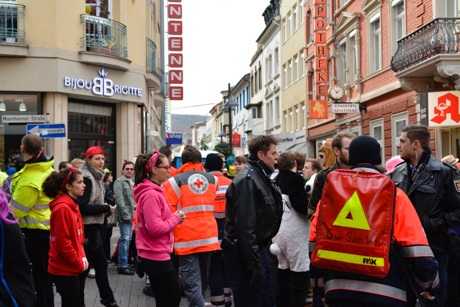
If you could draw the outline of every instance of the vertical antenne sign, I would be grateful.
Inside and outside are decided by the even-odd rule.
[[[168,61],[169,71],[168,78],[169,88],[168,92],[170,100],[183,100],[184,93],[183,88],[183,35],[183,24],[182,20],[183,14],[182,0],[169,0],[167,8],[168,16]]]
[[[327,13],[327,0],[314,0],[314,31],[315,53],[315,63],[314,67],[315,73],[316,95],[315,99],[310,100],[309,111],[309,118],[314,119],[328,119],[328,102],[327,98],[328,94],[328,82],[329,78],[328,73],[328,48],[326,39]]]

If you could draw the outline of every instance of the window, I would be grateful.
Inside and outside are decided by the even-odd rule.
[[[298,1],[298,7],[297,5],[298,11],[298,16],[299,26],[303,24],[303,14],[304,16],[303,3],[302,5],[303,1],[301,0]]]
[[[314,91],[313,81],[314,75],[313,73],[308,73],[307,80],[307,95],[310,100],[313,99],[314,94],[313,90]]]
[[[293,7],[291,21],[292,23],[291,28],[293,33],[295,33],[297,29],[298,26],[297,21],[297,5],[296,5]]]
[[[397,41],[404,36],[405,32],[405,15],[404,0],[393,0],[391,5],[392,5],[391,9],[392,17],[392,33],[393,43],[392,47],[393,53],[396,52],[397,46]]]
[[[347,66],[346,56],[347,52],[347,46],[346,39],[343,40],[343,41],[339,43],[339,45],[337,49],[336,67],[337,71],[337,79],[338,83],[342,85],[346,83],[347,82],[346,78]]]
[[[270,126],[271,122],[270,117],[270,103],[272,102],[267,102],[265,105],[266,112],[264,113],[266,114],[265,119],[265,130],[267,130],[271,128]]]
[[[254,93],[255,95],[258,91],[258,72],[256,68],[254,75],[254,83],[253,90],[254,88]]]
[[[384,138],[384,124],[383,119],[378,119],[380,120],[371,121],[370,124],[370,135],[376,139],[379,143],[381,147],[381,153],[382,163],[385,159],[385,155]]]
[[[274,53],[274,74],[277,75],[279,74],[279,48],[275,48]]]
[[[293,76],[292,77],[292,81],[295,82],[298,78],[298,57],[296,54],[293,59],[293,68],[292,72]]]
[[[299,55],[298,68],[298,72],[299,78],[303,77],[305,72],[304,65],[305,65],[304,60],[304,55],[303,51],[300,51]]]
[[[340,4],[338,6],[339,8],[345,5],[349,0],[338,0],[338,4]]]
[[[287,132],[288,128],[287,124],[288,122],[288,118],[287,111],[283,111],[283,117],[282,126],[282,130],[285,132]]]
[[[290,60],[288,61],[287,78],[287,85],[290,85],[292,82],[292,61]]]
[[[380,15],[377,14],[370,19],[370,38],[369,49],[370,47],[369,56],[370,63],[369,68],[370,68],[369,73],[377,72],[381,67],[381,34],[380,19]]]
[[[285,63],[283,66],[283,72],[282,83],[285,89],[286,87],[287,89],[288,84],[287,79],[287,68]]]
[[[312,43],[314,38],[314,22],[313,17],[311,11],[308,11],[306,17],[307,27],[306,31],[307,35],[307,44]]]
[[[259,63],[258,76],[258,88],[259,90],[262,89],[262,69],[260,64]]]
[[[275,100],[274,107],[274,122],[275,126],[278,126],[280,123],[280,100],[279,96],[276,96],[274,102]]]
[[[305,130],[307,122],[306,120],[307,118],[306,108],[305,104],[302,105],[303,121],[303,127]]]
[[[298,125],[296,130],[301,130],[304,126],[303,113],[302,104],[299,104],[299,105],[296,110],[297,114],[297,125]]]
[[[271,73],[270,59],[268,56],[265,60],[265,68],[266,66],[265,72],[266,76],[265,77],[265,83],[267,83],[272,79],[270,75]]]
[[[358,79],[358,52],[357,48],[358,48],[356,40],[356,34],[352,33],[349,37],[349,62],[348,60],[349,65],[348,74],[347,81],[354,81]]]
[[[259,105],[252,108],[252,117],[253,119],[262,118],[262,107],[263,106]]]
[[[396,115],[392,116],[392,155],[396,155],[399,154],[399,146],[400,142],[399,138],[404,127],[405,128],[408,124],[408,117],[407,113],[403,113]]]
[[[291,17],[290,13],[288,13],[286,19],[286,40],[287,40],[289,36],[290,38],[291,32]]]
[[[282,42],[285,42],[287,37],[286,29],[287,31],[286,22],[286,18],[283,18],[282,23],[282,28],[281,32],[282,38]]]
[[[295,118],[293,110],[293,108],[290,108],[289,110],[289,114],[290,130],[292,132],[296,131],[295,130],[296,125]]]

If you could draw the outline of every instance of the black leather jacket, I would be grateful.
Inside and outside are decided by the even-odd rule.
[[[260,161],[253,161],[249,160],[248,168],[240,173],[234,180],[228,189],[226,195],[226,219],[224,241],[228,242],[237,247],[242,262],[248,268],[259,265],[259,251],[260,247],[268,247],[272,239],[278,231],[281,222],[282,212],[282,199],[280,190],[270,179],[270,170],[263,165]],[[225,243],[223,247],[225,250]]]
[[[407,193],[415,208],[423,225],[425,231],[431,247],[436,252],[446,252],[448,245],[448,239],[447,230],[451,227],[456,227],[460,226],[460,194],[456,189],[455,184],[458,179],[454,168],[431,157],[429,153],[425,153],[417,167],[409,169],[408,163],[402,163],[389,175],[397,186]]]

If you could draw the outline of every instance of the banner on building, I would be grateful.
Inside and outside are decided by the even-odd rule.
[[[428,93],[428,121],[429,127],[441,127],[460,126],[460,91],[446,91],[442,92],[432,92]]]
[[[183,83],[184,79],[183,66],[183,24],[182,19],[183,13],[182,11],[183,7],[180,0],[169,0],[167,5],[168,19],[168,48],[169,52],[168,57],[168,65],[169,69],[168,76],[168,82],[169,86],[168,91],[168,96],[170,100],[183,100],[184,96],[184,92]]]
[[[312,119],[327,119],[328,117],[328,101],[326,100],[310,100],[309,111],[309,118]]]

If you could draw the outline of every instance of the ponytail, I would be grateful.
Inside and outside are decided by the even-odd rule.
[[[156,167],[161,164],[161,162],[166,156],[157,152],[154,153],[144,154],[138,156],[136,160],[134,168],[135,168],[135,185],[139,184],[140,183],[144,180],[146,179],[150,179],[151,175],[151,166],[147,167],[148,164],[150,160],[154,154],[158,155],[154,161],[152,162],[154,163],[153,167]]]

